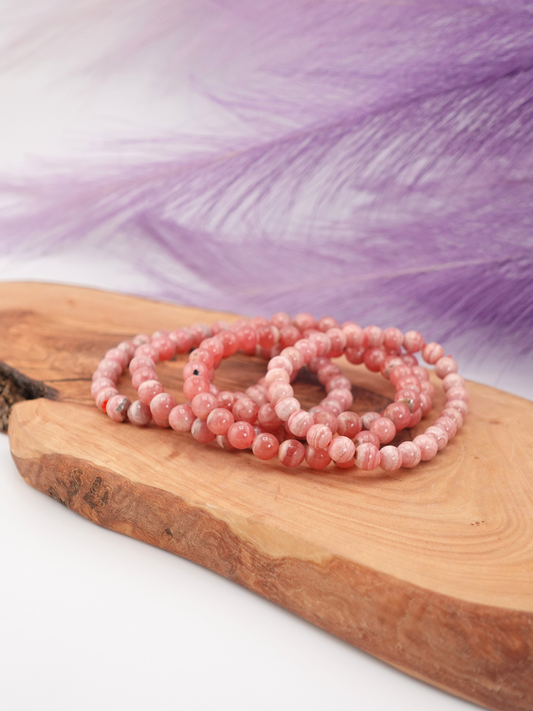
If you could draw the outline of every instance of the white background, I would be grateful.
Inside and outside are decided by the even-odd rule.
[[[3,711],[188,709],[281,710],[356,709],[362,711],[458,711],[475,707],[404,675],[240,587],[196,565],[121,535],[99,528],[23,483],[10,457],[7,437],[0,436],[0,650],[1,660],[0,707]],[[165,100],[136,75],[134,82],[124,74],[95,83],[64,78],[79,58],[68,45],[63,56],[49,52],[11,65],[0,63],[0,171],[15,175],[40,159],[82,153],[95,135],[132,134],[174,126],[209,126],[211,119],[201,101],[191,97],[186,86]],[[117,255],[75,247],[41,257],[3,255],[0,259],[0,280],[35,278],[112,288],[128,292],[145,291],[151,286]],[[476,380],[492,384],[533,399],[533,381],[527,358],[512,367],[486,356],[480,361],[464,361],[462,372]],[[12,8],[0,0],[4,20]],[[1,37],[9,36],[9,25],[3,24]]]

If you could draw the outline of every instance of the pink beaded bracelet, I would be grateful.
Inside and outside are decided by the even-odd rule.
[[[431,408],[433,389],[425,369],[419,367],[412,354],[422,349],[424,339],[416,332],[401,333],[398,329],[361,328],[349,322],[340,328],[329,316],[317,322],[308,314],[299,314],[292,322],[287,314],[277,314],[268,322],[260,317],[249,322],[241,321],[232,327],[219,323],[213,326],[214,337],[201,325],[167,334],[160,332],[151,337],[140,336],[109,351],[93,377],[92,391],[98,404],[113,419],[145,426],[152,419],[161,426],[170,426],[179,431],[191,431],[198,441],[210,441],[216,437],[220,445],[228,449],[250,448],[260,459],[270,459],[277,454],[286,466],[298,466],[305,457],[311,468],[322,469],[332,460],[340,467],[354,466],[367,470],[379,464],[388,472],[403,466],[409,467],[433,457],[455,434],[467,410],[467,394],[453,359],[443,357],[442,347],[435,343],[424,346],[423,356],[443,380],[448,406],[437,421],[413,442],[404,442],[397,447],[387,445],[379,451],[378,446],[389,442],[399,430],[417,423]],[[351,385],[329,358],[344,353],[352,363],[364,363],[371,370],[391,379],[397,390],[396,402],[380,413],[368,413],[362,418],[346,409],[352,404]],[[223,358],[239,350],[271,357],[266,377],[243,393],[220,393],[212,383],[215,369]],[[184,373],[184,393],[192,400],[200,395],[193,412],[192,404],[177,405],[172,396],[163,392],[155,374],[155,363],[199,345],[203,347],[192,352]],[[327,397],[308,413],[300,409],[290,384],[304,362],[326,387]],[[129,362],[133,385],[139,389],[139,400],[134,403],[119,395],[115,386],[119,376]],[[298,439],[284,439],[287,433],[279,427],[284,422],[288,435],[308,439],[307,451]],[[194,392],[196,381],[189,378],[203,379],[201,392]],[[401,353],[402,345],[408,353]]]

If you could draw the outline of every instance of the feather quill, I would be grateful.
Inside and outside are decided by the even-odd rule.
[[[4,175],[0,186],[11,207],[1,219],[1,245],[5,251],[45,252],[87,239],[122,250],[132,266],[152,279],[147,294],[197,305],[266,314],[281,309],[294,313],[301,310],[382,325],[429,327],[435,340],[476,333],[476,343],[501,343],[527,354],[533,346],[533,3],[526,0],[456,2],[304,1],[205,0],[174,10],[163,0],[141,6],[130,38],[91,66],[97,75],[105,65],[118,72],[140,55],[156,57],[151,64],[170,78],[158,84],[160,91],[173,92],[172,79],[178,72],[173,44],[188,17],[188,64],[195,72],[191,79],[196,91],[233,118],[219,136],[154,135],[128,141],[99,144],[101,162],[72,160],[36,177]],[[141,16],[152,20],[142,29]]]

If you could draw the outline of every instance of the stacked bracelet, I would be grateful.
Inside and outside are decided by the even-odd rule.
[[[371,326],[364,329],[353,323],[339,325],[328,316],[317,322],[309,314],[300,314],[292,321],[287,314],[276,314],[269,322],[260,317],[249,321],[242,320],[231,326],[219,321],[210,329],[202,325],[169,333],[157,331],[151,338],[143,334],[108,351],[93,377],[92,393],[98,406],[116,421],[129,421],[141,427],[150,423],[192,434],[197,441],[206,443],[215,439],[225,449],[250,449],[259,459],[267,460],[277,456],[285,466],[296,467],[305,459],[312,469],[324,469],[332,460],[340,467],[370,470],[378,466],[387,471],[394,471],[401,466],[410,467],[433,458],[457,432],[467,411],[468,394],[453,358],[445,357],[442,347],[435,343],[424,345],[422,336],[413,330],[405,334],[394,328],[384,330]],[[350,382],[330,359],[344,354],[351,363],[360,364],[390,380],[397,390],[395,401],[381,413],[367,413],[361,417],[349,410],[353,400]],[[213,383],[215,372],[222,359],[239,351],[270,358],[265,377],[244,392],[220,391]],[[395,446],[389,444],[400,430],[412,427],[431,410],[434,391],[426,369],[419,366],[414,354],[419,351],[443,381],[447,404],[440,416],[423,434]],[[189,361],[184,370],[184,392],[187,402],[180,405],[159,383],[155,370],[157,362],[190,351]],[[308,412],[302,409],[290,385],[304,365],[317,376],[326,389],[326,398]],[[140,398],[132,403],[117,391],[116,382],[127,365]]]

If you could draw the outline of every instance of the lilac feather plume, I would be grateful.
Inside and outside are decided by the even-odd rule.
[[[107,49],[89,69],[96,78],[148,58],[161,92],[174,92],[173,78],[185,61],[190,70],[190,87],[232,119],[217,138],[179,132],[140,136],[134,141],[99,142],[99,160],[63,162],[37,177],[4,175],[1,189],[13,199],[0,224],[2,250],[42,253],[96,238],[115,247],[152,281],[145,293],[190,304],[257,314],[306,311],[386,326],[429,328],[432,339],[475,333],[475,343],[506,344],[525,354],[533,345],[533,3],[528,0],[473,0],[469,3],[408,0],[404,3],[318,0],[199,0],[179,5],[161,0],[141,5],[111,53]],[[32,42],[24,37],[8,50],[20,52]]]

